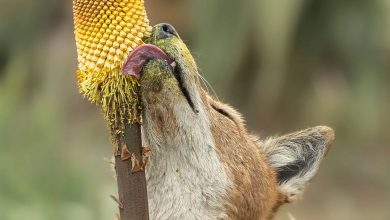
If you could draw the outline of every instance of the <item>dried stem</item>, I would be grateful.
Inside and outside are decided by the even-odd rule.
[[[142,161],[142,144],[140,127],[139,123],[125,125],[124,137],[120,138],[118,136],[118,152],[115,156],[115,167],[117,178],[119,201],[119,203],[123,206],[119,208],[120,210],[120,220],[149,220],[148,208],[147,189],[146,185],[145,172],[143,169],[133,172],[135,167],[134,158],[132,159],[127,155],[122,156],[123,152],[135,156],[138,161]]]

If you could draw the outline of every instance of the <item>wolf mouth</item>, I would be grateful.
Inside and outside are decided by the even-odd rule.
[[[195,113],[199,112],[195,109],[194,103],[191,98],[188,90],[184,83],[183,76],[184,73],[183,73],[181,65],[178,65],[176,61],[175,60],[172,64],[171,62],[172,72],[174,76],[178,82],[179,87],[187,101],[190,106]],[[173,64],[175,65],[172,65]]]
[[[136,48],[129,56],[122,68],[122,73],[126,75],[130,75],[138,79],[140,78],[144,67],[149,61],[154,59],[158,59],[166,61],[169,65],[171,69],[172,74],[177,79],[178,85],[180,89],[187,101],[190,106],[194,112],[198,112],[195,109],[194,103],[191,98],[189,91],[185,85],[183,77],[183,70],[179,62],[176,61],[172,58],[165,52],[157,46],[150,44],[145,44]]]

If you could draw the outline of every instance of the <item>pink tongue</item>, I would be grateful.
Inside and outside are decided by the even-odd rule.
[[[140,74],[145,63],[150,60],[153,59],[159,59],[167,61],[168,63],[172,63],[174,61],[165,54],[161,49],[153,45],[149,44],[144,44],[140,46],[139,46],[132,51],[129,56],[127,60],[123,66],[122,69],[123,74],[127,75],[131,75],[137,78],[138,79],[140,78]]]

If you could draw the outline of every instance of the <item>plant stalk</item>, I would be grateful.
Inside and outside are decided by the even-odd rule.
[[[141,151],[142,147],[141,131],[139,122],[132,124],[127,124],[124,131],[124,137],[118,140],[118,152],[115,156],[115,167],[117,179],[119,200],[120,220],[149,220],[147,189],[144,169],[133,173],[134,167],[136,165],[126,152],[130,153],[134,153],[135,157],[142,163],[142,155]]]

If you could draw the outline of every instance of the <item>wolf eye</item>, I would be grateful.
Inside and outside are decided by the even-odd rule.
[[[211,105],[212,108],[219,113],[224,116],[228,118],[234,122],[234,121],[230,114],[226,111],[213,105]]]

